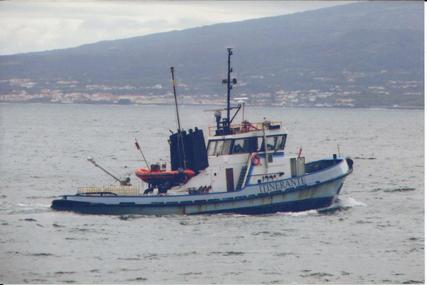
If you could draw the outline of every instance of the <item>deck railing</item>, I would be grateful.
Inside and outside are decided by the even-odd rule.
[[[132,196],[140,195],[140,191],[139,187],[135,186],[90,186],[86,187],[79,187],[77,193],[80,194],[103,193],[112,193],[117,195]]]
[[[230,125],[231,133],[234,134],[238,134],[245,133],[253,131],[261,131],[263,128],[263,124],[266,122],[257,122],[253,123],[246,121],[244,121],[244,122],[236,124],[232,124]],[[279,128],[282,128],[282,121],[268,121],[266,126],[275,126]],[[208,128],[208,132],[209,136],[214,136],[217,129],[217,126],[209,126]]]

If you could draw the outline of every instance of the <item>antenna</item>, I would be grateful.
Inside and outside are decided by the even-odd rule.
[[[244,118],[245,105],[245,101],[248,100],[248,97],[238,97],[234,99],[236,100],[238,104],[242,106],[242,122],[245,121]]]

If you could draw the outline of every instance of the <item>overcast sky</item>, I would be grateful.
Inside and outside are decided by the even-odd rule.
[[[347,3],[348,2],[307,1],[198,1],[77,1],[0,1],[0,55],[70,47],[93,42],[131,37],[172,30],[219,23],[286,14]]]

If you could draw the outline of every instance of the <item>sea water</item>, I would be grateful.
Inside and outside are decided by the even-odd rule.
[[[254,216],[237,215],[167,216],[122,216],[88,215],[51,211],[50,202],[58,195],[75,193],[78,186],[115,184],[113,180],[85,160],[91,155],[101,166],[122,177],[133,173],[134,169],[145,165],[133,144],[136,137],[150,163],[169,159],[168,135],[176,128],[174,106],[57,105],[39,104],[0,104],[0,282],[17,283],[101,283],[166,283],[179,282],[202,283],[367,283],[409,283],[424,282],[424,111],[410,110],[328,109],[247,107],[244,116],[252,121],[260,121],[264,118],[283,121],[289,133],[286,149],[287,154],[296,154],[300,147],[307,161],[329,157],[339,152],[354,159],[354,172],[346,179],[339,202],[329,211],[312,211]],[[205,129],[215,121],[210,106],[180,106],[181,121],[184,128],[198,127]]]

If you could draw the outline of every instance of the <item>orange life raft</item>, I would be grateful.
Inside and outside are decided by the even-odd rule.
[[[135,170],[135,175],[147,183],[154,185],[162,184],[166,182],[170,182],[172,184],[176,185],[180,183],[184,183],[194,176],[195,176],[195,172],[190,169],[186,169],[181,171],[177,170],[151,170],[144,168],[139,168]]]

